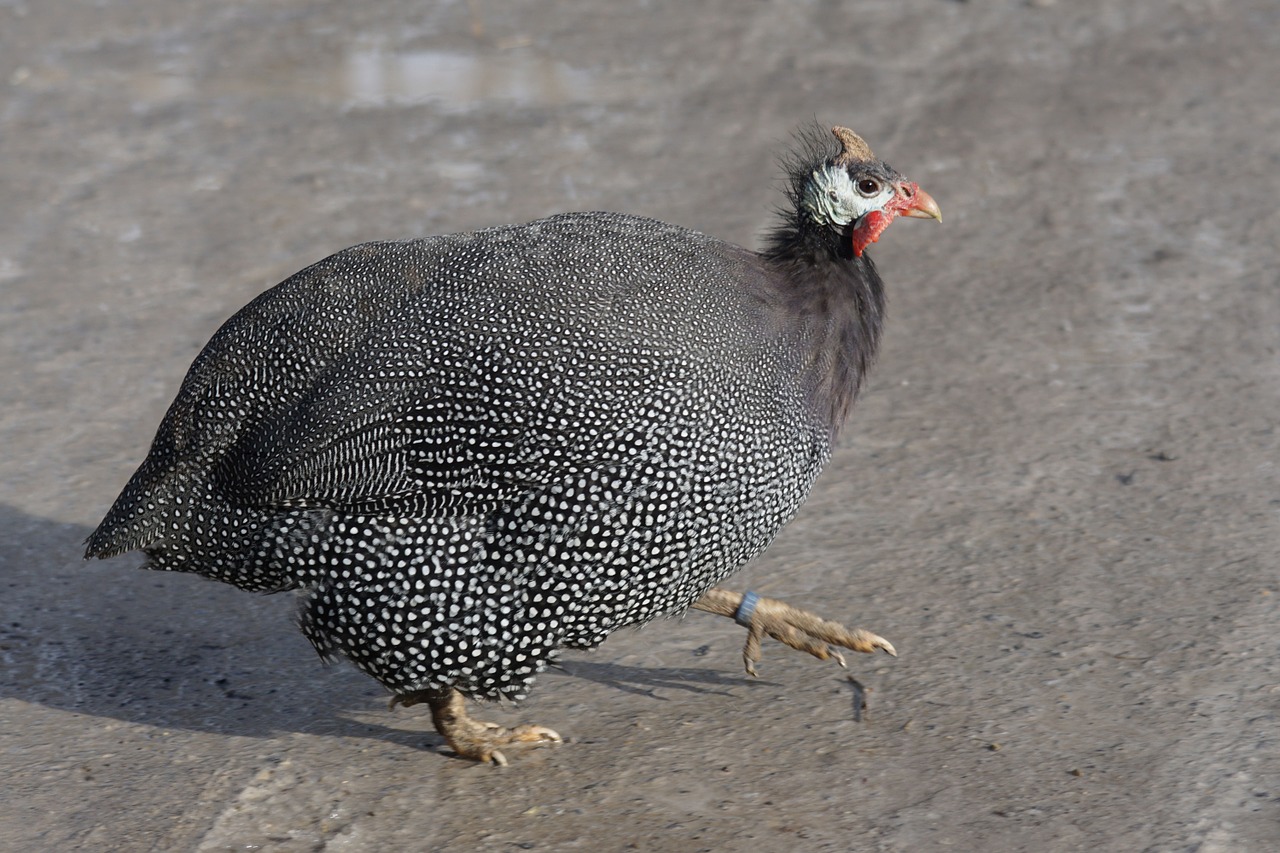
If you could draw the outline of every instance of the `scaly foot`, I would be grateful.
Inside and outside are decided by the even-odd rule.
[[[891,643],[878,635],[861,629],[850,629],[778,600],[713,587],[691,606],[696,609],[732,618],[748,628],[748,636],[743,652],[746,671],[753,676],[757,675],[755,665],[761,658],[761,639],[767,635],[793,648],[810,654],[822,660],[833,658],[843,667],[847,666],[844,657],[832,645],[866,653],[882,650],[896,657],[896,651]]]
[[[523,725],[510,729],[495,724],[472,719],[466,712],[464,697],[456,690],[447,688],[438,690],[422,690],[393,697],[389,706],[402,705],[406,707],[425,702],[430,706],[435,727],[459,756],[482,762],[491,762],[496,765],[506,766],[508,761],[501,747],[524,749],[564,742],[559,734],[551,729],[539,726]]]

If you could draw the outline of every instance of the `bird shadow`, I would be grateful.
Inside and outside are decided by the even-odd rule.
[[[368,712],[383,708],[388,695],[380,686],[348,665],[323,666],[294,625],[291,595],[256,596],[192,575],[134,571],[138,556],[84,563],[80,552],[90,528],[41,518],[0,503],[0,624],[0,696],[76,714],[156,727],[262,738],[285,732],[378,739],[416,748],[433,747],[442,742],[428,727],[398,728],[368,721]],[[554,669],[566,676],[655,700],[665,700],[660,691],[716,694],[743,682],[743,677],[695,667],[641,667],[575,658],[562,660]]]
[[[703,668],[679,667],[638,667],[612,663],[575,659],[558,662],[553,668],[572,677],[587,680],[620,691],[666,702],[669,697],[658,694],[658,690],[674,690],[707,695],[730,695],[728,689],[713,689],[740,686],[745,682],[743,677]]]

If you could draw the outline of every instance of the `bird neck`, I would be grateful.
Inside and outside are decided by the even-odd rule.
[[[770,237],[764,254],[776,271],[774,280],[780,290],[775,303],[783,313],[800,355],[804,388],[811,413],[827,426],[834,441],[878,351],[885,306],[884,286],[869,255],[853,256],[851,234],[838,234],[822,228],[822,233],[801,221],[778,228]]]

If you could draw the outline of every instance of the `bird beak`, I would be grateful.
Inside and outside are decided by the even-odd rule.
[[[898,215],[913,218],[930,218],[941,222],[941,214],[940,209],[935,200],[926,192],[913,183],[904,183],[897,187],[899,193],[903,198],[903,204]]]

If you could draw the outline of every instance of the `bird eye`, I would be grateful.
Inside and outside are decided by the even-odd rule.
[[[870,178],[863,178],[857,182],[856,187],[859,193],[865,197],[870,197],[880,193],[881,187],[879,182]]]

